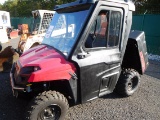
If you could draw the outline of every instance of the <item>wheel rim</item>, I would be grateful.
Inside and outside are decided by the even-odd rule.
[[[127,86],[128,91],[132,91],[133,90],[137,87],[138,83],[138,78],[137,77],[133,77],[128,83],[128,88]]]
[[[46,107],[46,108],[42,110],[39,114],[38,120],[58,120],[60,118],[61,112],[61,108],[57,105],[53,104]]]

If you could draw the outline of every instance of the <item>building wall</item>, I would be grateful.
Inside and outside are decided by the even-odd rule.
[[[145,31],[146,40],[147,44],[147,47],[148,53],[159,55],[160,55],[160,14],[149,14],[151,15],[147,14],[149,15],[139,15],[133,16],[132,30],[140,30]]]
[[[32,28],[31,29],[33,18],[31,17],[28,18],[24,17],[12,17],[11,20],[11,25],[14,29],[18,29],[18,25],[21,24],[28,24],[30,32]]]

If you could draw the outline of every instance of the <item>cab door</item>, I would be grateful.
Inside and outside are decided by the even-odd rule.
[[[119,48],[120,43],[121,39],[121,33],[122,23],[123,13],[122,9],[118,8],[107,7],[102,6],[98,9],[98,13],[95,9],[96,13],[95,12],[96,16],[92,17],[89,22],[88,26],[89,26],[87,30],[84,31],[84,34],[86,34],[86,36],[82,43],[83,43],[77,51],[82,51],[80,52],[76,52],[72,58],[72,60],[76,62],[79,68],[79,82],[81,101],[82,103],[91,100],[109,93],[112,92],[115,86],[119,76],[120,72],[121,52]]]

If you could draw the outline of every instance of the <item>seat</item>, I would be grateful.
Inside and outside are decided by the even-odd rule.
[[[95,24],[92,26],[94,28],[90,34],[89,35],[86,41],[85,46],[85,47],[89,48],[98,47],[106,47],[107,41],[106,35],[107,25],[107,18],[106,13],[100,13],[96,20]]]
[[[93,43],[92,47],[106,47],[107,42],[106,37],[107,23],[107,21],[103,22],[102,21],[100,29],[97,33],[96,39],[93,41]]]

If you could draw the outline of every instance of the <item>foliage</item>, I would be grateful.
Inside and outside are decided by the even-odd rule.
[[[152,14],[160,14],[160,7],[159,0],[135,0],[136,10],[135,14],[145,14],[143,13]]]
[[[2,6],[0,3],[0,10],[2,10],[10,12],[10,16],[13,17],[28,17],[32,16],[31,13],[31,11],[39,9],[52,10],[53,10],[54,6],[57,5],[66,3],[74,1],[75,0],[10,0],[6,1]]]
[[[2,6],[0,3],[0,10],[4,10],[10,12],[11,17],[28,17],[32,16],[31,13],[31,11],[38,9],[40,9],[53,10],[54,6],[66,3],[76,1],[74,0],[7,0]],[[160,13],[160,7],[159,0],[131,0],[135,2],[136,8],[136,12],[133,14],[142,14],[146,13],[151,14],[155,14]]]

